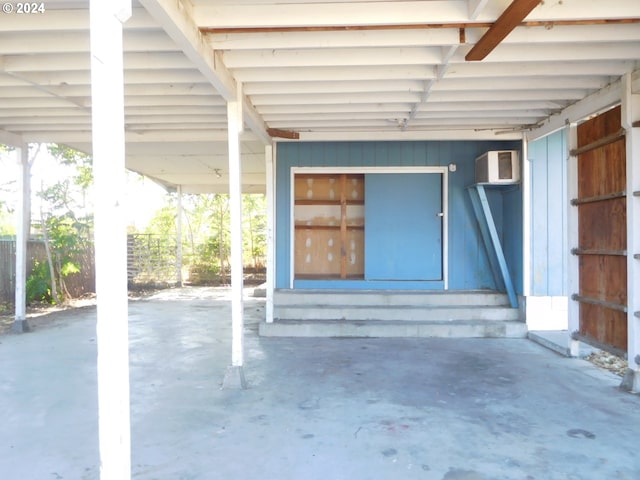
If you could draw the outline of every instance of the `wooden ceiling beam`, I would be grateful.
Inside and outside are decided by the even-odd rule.
[[[479,61],[484,59],[495,47],[525,19],[534,8],[540,4],[541,0],[514,0],[468,53],[464,59],[468,61]]]
[[[300,138],[299,132],[294,131],[290,130],[286,130],[275,128],[267,128],[267,132],[271,137],[276,138],[283,138],[287,139],[296,140]]]

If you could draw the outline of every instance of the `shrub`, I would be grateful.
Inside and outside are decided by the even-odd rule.
[[[26,281],[26,301],[28,305],[35,301],[43,301],[49,303],[54,303],[51,292],[51,281],[47,264],[40,262],[35,262],[35,264],[31,274]]]

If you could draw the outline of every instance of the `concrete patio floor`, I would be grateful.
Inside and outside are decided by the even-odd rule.
[[[215,288],[186,288],[166,291],[130,303],[132,458],[133,478],[142,480],[233,479],[314,480],[412,479],[455,480],[529,480],[640,479],[638,440],[640,429],[640,397],[617,390],[621,379],[580,359],[566,359],[526,339],[368,339],[258,338],[257,324],[264,314],[264,299],[246,297],[246,390],[219,390],[230,356],[230,290]],[[5,480],[98,480],[95,308],[88,307],[38,318],[34,333],[0,336],[0,412],[0,479]]]

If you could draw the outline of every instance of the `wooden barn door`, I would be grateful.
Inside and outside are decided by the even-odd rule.
[[[572,252],[579,256],[579,294],[572,297],[579,302],[579,332],[588,341],[626,351],[627,345],[627,320],[626,197],[626,161],[624,132],[621,128],[621,111],[618,107],[589,120],[577,127],[578,149],[572,154],[577,154],[578,168],[578,198],[571,201],[578,209],[578,230],[579,246]]]

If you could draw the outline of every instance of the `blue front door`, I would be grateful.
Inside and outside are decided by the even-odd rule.
[[[365,175],[365,280],[442,280],[442,228],[443,224],[442,187],[442,174],[438,173],[376,173]]]

